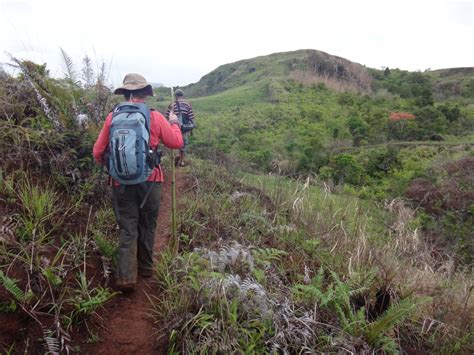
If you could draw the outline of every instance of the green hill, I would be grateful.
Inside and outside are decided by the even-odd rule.
[[[373,69],[369,69],[375,80],[373,86],[374,90],[382,89],[386,89],[390,92],[405,98],[416,96],[420,96],[421,92],[429,90],[434,100],[439,101],[456,100],[460,100],[464,103],[474,103],[474,68],[470,67],[466,68],[452,68],[421,72],[412,72],[395,69],[391,70],[388,68],[384,71]]]
[[[315,50],[300,50],[295,52],[277,53],[223,65],[206,75],[198,82],[183,88],[198,115],[198,125],[193,142],[195,150],[205,157],[224,153],[265,171],[271,170],[277,164],[286,174],[317,173],[327,170],[335,156],[348,148],[362,149],[373,146],[380,147],[387,143],[420,142],[435,141],[440,146],[454,146],[458,143],[471,144],[474,131],[474,97],[471,93],[474,81],[474,68],[456,68],[422,72],[412,72],[396,69],[376,70]],[[414,119],[395,121],[390,119],[390,113],[405,112],[413,115]],[[158,92],[164,97],[170,96],[167,88],[161,88]],[[168,103],[163,100],[157,107],[163,110]]]
[[[460,97],[474,99],[474,67],[466,67],[464,68],[453,68],[437,70],[431,72],[433,79],[433,88],[437,99],[446,99]]]
[[[206,96],[241,86],[251,86],[259,82],[271,80],[292,80],[306,85],[321,82],[338,91],[349,90],[360,92],[371,92],[372,78],[364,66],[339,57],[315,50],[297,50],[299,51],[278,53],[240,61],[223,65],[203,77],[199,82],[185,87],[188,96]]]
[[[279,53],[224,65],[205,76],[197,83],[184,88],[197,113],[198,127],[193,136],[191,150],[201,158],[212,159],[220,163],[230,161],[232,169],[263,173],[276,173],[293,177],[314,176],[328,186],[335,186],[339,191],[362,198],[380,200],[398,198],[409,194],[412,200],[424,201],[424,193],[451,189],[463,206],[470,206],[472,191],[453,178],[440,183],[448,170],[460,176],[471,176],[472,172],[463,170],[467,162],[471,165],[474,130],[474,98],[469,91],[474,80],[474,68],[456,68],[423,72],[411,72],[398,69],[372,69],[317,51],[303,50],[294,52]],[[422,225],[428,236],[442,239],[464,262],[471,263],[472,246],[466,236],[473,225],[472,216],[453,203],[444,201],[442,197],[432,203],[452,206],[436,214],[427,208]],[[413,119],[392,119],[394,113],[409,113]]]
[[[372,98],[389,100],[394,97],[414,101],[440,102],[461,100],[463,104],[474,104],[474,68],[453,68],[422,72],[413,72],[397,69],[380,70],[366,67],[343,58],[320,51],[307,49],[290,52],[276,53],[226,64],[219,67],[202,77],[198,82],[182,87],[199,111],[214,113],[236,106],[245,106],[266,102],[275,103],[287,101],[289,96],[288,87],[300,86],[306,88],[323,86],[333,93],[354,93],[362,95],[368,95]],[[153,104],[162,110],[166,107],[169,95],[169,88],[155,88],[159,102]]]

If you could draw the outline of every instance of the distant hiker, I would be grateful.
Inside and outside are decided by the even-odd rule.
[[[177,89],[175,92],[176,101],[169,105],[166,113],[166,117],[169,117],[170,113],[173,111],[180,121],[184,144],[180,149],[180,155],[175,158],[175,166],[184,166],[185,164],[184,160],[185,156],[186,149],[189,144],[190,136],[192,134],[192,130],[196,127],[194,122],[195,116],[193,110],[190,103],[184,100],[184,94],[181,89]]]
[[[146,96],[153,96],[152,88],[143,76],[136,74],[127,74],[123,81],[123,86],[115,90],[114,94],[122,94],[127,101],[118,105],[107,117],[93,149],[94,158],[99,163],[107,166],[111,178],[114,212],[121,231],[118,250],[118,265],[116,275],[116,286],[122,289],[133,289],[137,280],[137,271],[143,278],[152,276],[154,237],[160,203],[161,185],[164,179],[161,167],[158,146],[160,142],[174,150],[184,145],[177,115],[171,114],[168,121],[159,112],[149,109],[145,102]]]

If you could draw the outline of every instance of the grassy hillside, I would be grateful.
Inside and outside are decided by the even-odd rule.
[[[292,80],[306,84],[324,82],[335,89],[341,90],[346,89],[364,92],[370,92],[371,78],[366,69],[359,64],[351,62],[343,58],[333,56],[324,52],[313,50],[301,50],[293,52],[278,53],[223,65],[206,75],[198,83],[183,87],[189,96],[206,96],[245,85],[252,84],[270,79],[275,80]]]
[[[149,284],[160,296],[149,300],[159,329],[156,337],[168,353],[291,353],[311,352],[472,354],[474,350],[473,244],[474,216],[474,108],[468,94],[438,96],[435,84],[444,80],[461,80],[461,87],[468,87],[470,71],[412,73],[395,69],[384,72],[368,69],[321,52],[305,50],[252,59],[222,66],[185,91],[195,107],[198,127],[193,133],[187,188],[179,193],[179,253],[163,252],[156,266],[155,280]],[[1,117],[0,228],[0,352],[81,352],[81,342],[100,343],[98,327],[102,306],[117,294],[109,287],[116,257],[117,235],[101,169],[94,166],[90,152],[105,113],[114,104],[100,74],[92,87],[84,87],[73,78],[51,79],[45,65],[17,61],[20,77],[0,76],[0,96],[5,114]],[[158,98],[150,98],[150,104],[162,110],[167,107],[168,88],[157,88]],[[86,124],[77,120],[76,112],[88,113]]]
[[[464,104],[474,104],[474,68],[454,68],[431,71],[419,72],[411,72],[388,68],[383,71],[370,69],[371,73],[375,80],[373,87],[376,89],[385,89],[393,94],[401,96],[403,98],[415,97],[428,99],[429,94],[435,101],[452,101]]]
[[[469,67],[467,68],[457,68],[443,69],[430,72],[430,73],[433,78],[433,85],[436,97],[440,99],[451,99],[459,97],[469,99],[472,104],[474,101],[474,68]]]
[[[310,352],[336,353],[340,351],[365,354],[378,353],[469,353],[472,349],[472,318],[473,302],[469,298],[470,274],[451,268],[449,259],[441,261],[433,248],[424,242],[418,230],[419,222],[412,210],[399,199],[383,204],[333,193],[320,188],[314,178],[297,181],[276,175],[241,174],[235,163],[229,168],[194,159],[188,172],[191,184],[182,205],[179,223],[181,246],[178,258],[165,252],[157,268],[157,279],[162,295],[154,301],[156,321],[160,326],[159,335],[169,338],[169,348],[171,353],[218,353],[224,351],[243,353],[285,352],[289,353]],[[446,267],[452,271],[449,278],[445,273]]]
[[[369,69],[373,78],[371,94],[361,94],[354,91],[340,92],[331,89],[324,82],[306,84],[286,78],[272,66],[273,60],[292,57],[306,51],[256,58],[259,62],[268,64],[269,68],[258,68],[261,73],[273,71],[280,73],[276,77],[238,86],[239,80],[248,76],[235,71],[227,82],[233,87],[213,95],[191,98],[198,115],[198,129],[194,132],[192,150],[201,157],[219,161],[223,158],[239,162],[240,166],[252,171],[277,173],[292,176],[315,176],[333,190],[369,199],[380,200],[408,196],[417,204],[423,199],[422,193],[430,193],[429,185],[441,181],[447,169],[465,177],[453,184],[453,192],[437,185],[448,193],[464,197],[464,208],[443,202],[443,197],[439,196],[432,202],[445,205],[444,213],[427,210],[423,218],[426,235],[441,245],[455,251],[464,262],[471,263],[470,255],[474,249],[469,233],[473,225],[472,214],[466,211],[473,202],[472,190],[467,183],[473,171],[462,171],[462,161],[471,161],[474,144],[474,108],[468,95],[463,92],[456,96],[440,95],[440,80],[459,81],[460,87],[469,82],[472,70],[468,68],[423,73],[402,71],[397,69],[382,71]],[[392,119],[393,113],[413,114],[413,119]],[[238,62],[240,68],[253,62]],[[452,161],[457,162],[454,167],[447,166]],[[420,179],[425,179],[423,185],[420,191]],[[448,179],[442,185],[450,184]],[[458,237],[451,237],[454,232]]]
[[[331,87],[325,81],[297,80],[291,76],[291,63],[308,64],[309,57],[318,58],[319,51],[297,51],[256,58],[222,66],[205,77],[199,83],[184,90],[191,95],[199,92],[208,94],[190,99],[198,116],[198,129],[194,132],[192,148],[200,157],[220,160],[224,157],[254,171],[278,173],[295,177],[303,175],[317,176],[320,180],[340,191],[367,198],[383,199],[404,196],[408,190],[416,202],[422,200],[421,191],[413,193],[419,180],[429,176],[431,183],[440,179],[450,161],[462,161],[471,157],[474,145],[474,98],[470,96],[470,84],[473,78],[473,68],[457,68],[420,73],[388,68],[384,71],[369,69],[365,72],[372,77],[370,94],[359,93],[353,87],[348,91],[333,90],[334,84],[347,82],[332,76]],[[465,262],[471,263],[469,255],[474,249],[468,234],[473,225],[472,216],[461,208],[450,206],[442,215],[429,212],[423,217],[426,233],[439,244],[456,251]],[[472,189],[460,186],[450,193],[464,197],[467,207],[472,202]],[[398,112],[412,115],[413,119],[393,119]],[[323,53],[323,62],[334,58]],[[459,162],[458,173],[470,176],[471,172],[461,172]],[[424,182],[424,193],[431,191]],[[314,77],[308,69],[306,78]],[[458,238],[450,237],[454,233],[458,234]],[[442,196],[435,203],[442,203]],[[248,67],[256,70],[249,73]]]

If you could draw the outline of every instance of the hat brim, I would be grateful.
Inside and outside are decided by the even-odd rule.
[[[121,95],[123,95],[128,92],[131,92],[145,89],[146,95],[149,96],[154,96],[153,94],[153,90],[151,85],[147,85],[144,87],[138,87],[135,85],[124,85],[124,86],[117,88],[114,92],[114,94]]]

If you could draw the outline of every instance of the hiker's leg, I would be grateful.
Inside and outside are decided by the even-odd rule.
[[[140,198],[144,197],[149,187],[151,188],[149,195],[143,208],[139,210],[139,222],[138,229],[139,233],[138,240],[138,267],[140,272],[144,275],[150,274],[153,264],[153,251],[156,226],[160,203],[161,191],[161,183],[155,182],[147,182],[140,185]]]
[[[138,223],[139,215],[138,210],[139,204],[137,201],[135,186],[122,186],[113,189],[113,194],[117,221],[120,228],[120,234],[118,250],[118,261],[116,278],[118,286],[128,285],[136,283],[137,275],[137,251]]]
[[[182,132],[183,140],[183,146],[184,147],[180,148],[180,157],[179,161],[178,166],[184,166],[184,161],[185,155],[189,142],[190,132],[184,132],[183,134]]]

